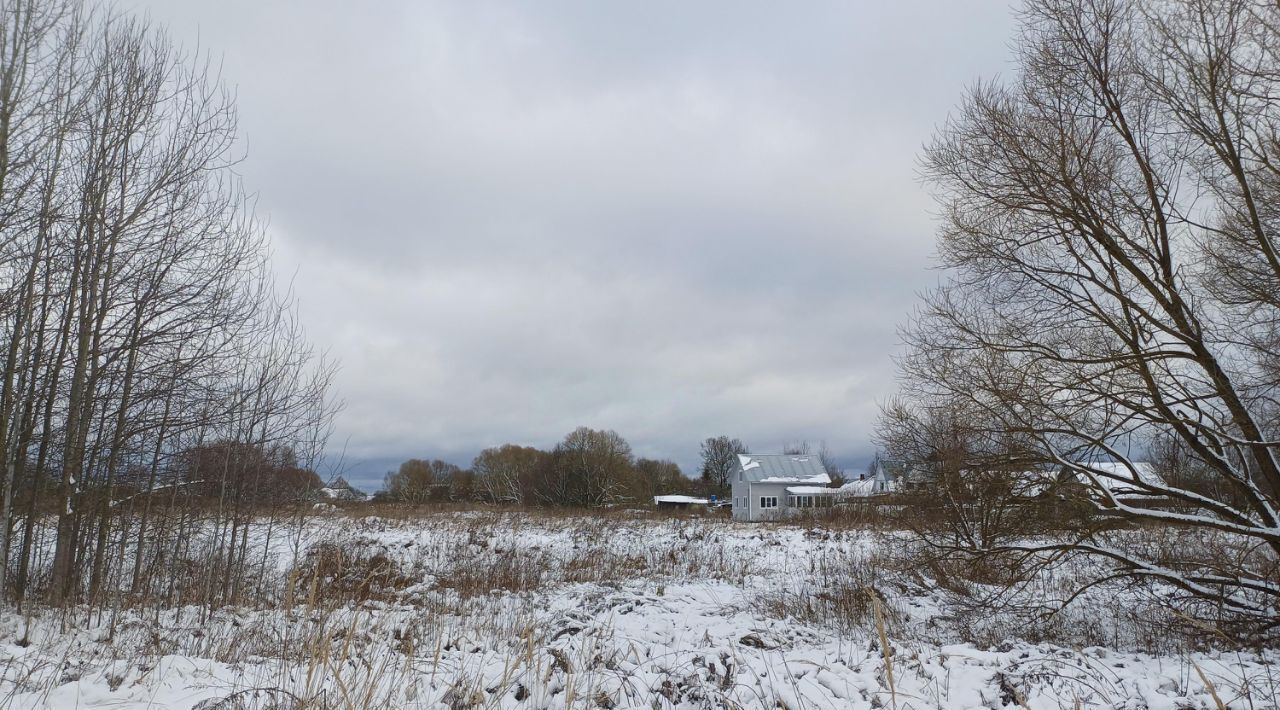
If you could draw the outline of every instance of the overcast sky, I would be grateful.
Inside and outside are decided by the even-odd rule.
[[[311,338],[342,362],[337,394],[347,402],[330,448],[345,453],[350,478],[371,487],[405,457],[439,457],[464,465],[483,447],[511,442],[548,448],[577,425],[616,429],[640,455],[673,459],[695,476],[699,440],[719,433],[739,437],[757,452],[775,451],[792,439],[824,440],[851,467],[868,460],[877,405],[892,393],[897,332],[920,290],[934,283],[932,202],[917,176],[919,149],[975,80],[1009,71],[1009,0],[845,0],[829,2],[425,2],[421,0],[126,0],[122,7],[148,13],[184,45],[210,51],[236,90],[247,157],[240,169],[270,226],[278,271],[292,279]]]

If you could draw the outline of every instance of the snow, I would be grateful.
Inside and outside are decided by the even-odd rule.
[[[830,483],[830,479],[826,474],[807,477],[769,477],[763,478],[755,482],[762,483],[797,483],[820,484]]]
[[[1131,619],[1140,606],[1124,587],[1091,590],[1084,607],[1054,621],[969,611],[954,594],[916,575],[891,576],[883,558],[901,542],[895,534],[701,519],[560,518],[525,515],[436,514],[408,520],[332,516],[310,519],[295,536],[299,549],[273,540],[274,573],[283,577],[310,546],[326,541],[394,559],[414,582],[391,597],[360,602],[241,607],[123,611],[120,618],[77,610],[29,609],[29,616],[0,612],[0,706],[8,708],[158,708],[287,707],[289,697],[340,707],[632,708],[779,707],[794,708],[1215,708],[1202,672],[1228,707],[1273,707],[1280,676],[1280,653],[1269,651],[1144,649]],[[844,616],[823,605],[824,596],[863,583],[883,594],[889,647],[883,650],[870,617]],[[499,571],[511,568],[539,576],[526,588],[505,588]],[[494,589],[464,595],[457,580],[468,570]],[[1057,627],[1063,642],[1046,644],[1028,635]],[[1051,578],[1025,591],[1032,596],[1054,594]],[[892,660],[893,687],[889,686],[886,655]]]
[[[319,489],[319,493],[327,498],[354,501],[366,501],[370,499],[370,496],[349,488],[337,488],[325,487]]]
[[[372,497],[351,486],[341,475],[317,490],[319,496],[333,500],[352,502],[368,502]]]
[[[1134,462],[1131,466],[1118,462],[1097,462],[1095,463],[1083,463],[1079,465],[1096,473],[1098,483],[1114,495],[1151,494],[1139,484],[1163,487],[1167,485],[1151,463],[1145,462]],[[1089,483],[1088,475],[1078,471],[1077,476],[1083,482]]]
[[[762,464],[758,461],[753,461],[750,456],[739,454],[739,458],[741,467],[744,472],[755,468],[759,468]]]
[[[874,479],[861,479],[847,482],[839,488],[835,490],[835,494],[840,497],[868,497],[889,492],[877,486],[880,482]]]
[[[793,486],[786,489],[788,493],[796,495],[827,495],[834,494],[837,489],[821,486]]]

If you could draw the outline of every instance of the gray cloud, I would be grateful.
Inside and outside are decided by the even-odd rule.
[[[896,327],[931,280],[931,203],[916,179],[916,154],[970,82],[1004,69],[1012,15],[1005,2],[630,3],[310,2],[157,0],[134,2],[186,44],[214,52],[238,95],[248,156],[241,169],[269,219],[281,274],[291,275],[314,340],[343,361],[339,393],[349,402],[334,438],[358,472],[375,477],[390,463],[409,456],[442,456],[464,463],[480,448],[509,441],[547,446],[579,424],[617,429],[644,455],[674,458],[691,472],[700,438],[726,432],[766,451],[795,438],[824,439],[850,463],[867,457],[877,401],[891,393]]]

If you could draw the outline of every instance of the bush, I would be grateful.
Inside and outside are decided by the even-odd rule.
[[[356,603],[372,600],[387,601],[395,599],[401,591],[413,584],[415,580],[404,574],[397,563],[381,551],[370,553],[352,544],[342,545],[326,541],[312,547],[290,576],[292,582],[288,591],[292,601],[302,596],[312,605]]]

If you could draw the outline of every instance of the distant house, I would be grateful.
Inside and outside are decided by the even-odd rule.
[[[878,474],[887,481],[887,487],[895,492],[904,493],[918,492],[930,489],[937,479],[936,465],[927,462],[884,460],[879,468]]]
[[[830,488],[831,479],[815,455],[773,454],[769,455],[743,454],[738,456],[738,465],[731,471],[732,515],[734,520],[753,521],[778,519],[809,508],[829,507],[833,502],[836,489]]]
[[[710,503],[709,499],[693,497],[684,495],[660,495],[654,497],[654,504],[660,509],[686,509],[692,506],[706,506]]]
[[[1090,462],[1077,464],[1078,468],[1062,467],[1056,477],[1057,490],[1071,490],[1076,488],[1105,507],[1110,507],[1112,499],[1122,504],[1137,507],[1161,507],[1171,502],[1162,490],[1169,485],[1150,462]],[[1088,469],[1092,476],[1080,469]]]
[[[1005,467],[970,465],[951,473],[952,485],[964,485],[968,482],[979,483],[989,476],[1002,477],[1009,487],[1008,494],[1013,499],[1027,502],[1048,497],[1090,499],[1104,508],[1112,507],[1112,501],[1135,507],[1164,507],[1172,502],[1163,490],[1169,485],[1151,463],[1143,462],[1098,462],[1094,461],[1058,467],[1020,468],[1011,464]],[[839,490],[846,496],[869,496],[885,491],[908,494],[930,492],[938,482],[938,467],[931,463],[910,463],[898,461],[884,461],[882,467],[885,481],[863,479],[849,483]]]
[[[878,466],[871,475],[861,474],[858,479],[848,481],[834,491],[839,502],[846,502],[854,500],[889,494],[895,491],[895,482],[885,466]]]
[[[320,488],[316,497],[321,501],[338,502],[364,502],[369,500],[370,496],[352,486],[352,485],[340,476],[324,487]]]

